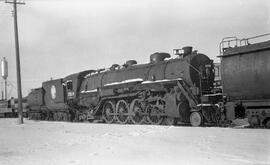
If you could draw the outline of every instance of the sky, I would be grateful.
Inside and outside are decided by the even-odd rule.
[[[240,38],[244,38],[266,33],[270,32],[270,0],[112,0],[25,0],[26,4],[18,6],[18,17],[20,48],[22,87],[23,96],[25,96],[34,88],[40,87],[43,81],[65,77],[70,74],[89,69],[107,68],[114,64],[123,64],[128,60],[134,59],[141,63],[148,63],[150,54],[157,52],[167,52],[172,53],[173,48],[181,48],[184,46],[193,46],[198,52],[206,54],[212,59],[218,62],[219,48],[219,44],[223,37],[236,36]],[[0,58],[6,57],[8,61],[9,72],[8,79],[8,97],[17,96],[16,71],[14,38],[13,19],[11,13],[12,9],[12,5],[0,1]],[[1,77],[0,90],[3,90],[3,80]]]

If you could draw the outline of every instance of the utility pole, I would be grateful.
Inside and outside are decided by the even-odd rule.
[[[6,0],[4,1],[7,3],[13,4],[13,10],[14,25],[15,41],[16,59],[17,78],[17,83],[18,101],[18,114],[19,124],[23,124],[23,120],[22,99],[21,80],[20,63],[19,45],[18,31],[17,16],[17,4],[26,4],[23,2],[17,2],[17,0],[10,1]]]

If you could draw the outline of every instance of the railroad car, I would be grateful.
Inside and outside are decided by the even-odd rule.
[[[270,34],[266,35],[257,36],[245,39],[238,39],[235,37],[224,38],[220,45],[221,59],[221,77],[223,90],[223,94],[226,98],[227,101],[225,105],[228,120],[232,120],[236,118],[243,118],[248,117],[249,123],[253,126],[265,126],[270,127],[270,88],[269,84],[270,80],[270,40],[262,42],[261,41],[266,39],[265,37],[269,38]],[[260,42],[250,43],[256,39],[260,39]]]
[[[15,112],[13,110],[12,112],[10,100],[1,100],[0,103],[0,117],[11,117],[15,116]]]
[[[5,100],[0,100],[0,117],[17,117],[18,115],[18,100],[12,97],[12,98]],[[26,117],[27,117],[28,107],[26,98],[23,98],[22,100],[23,116]]]

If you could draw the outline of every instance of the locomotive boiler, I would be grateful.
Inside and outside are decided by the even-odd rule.
[[[107,69],[89,70],[73,74],[66,77],[55,80],[48,81],[43,83],[41,88],[36,89],[31,92],[28,97],[29,111],[30,118],[36,119],[59,120],[101,120],[110,123],[115,122],[124,124],[129,123],[140,124],[144,123],[157,124],[165,123],[166,124],[173,124],[176,122],[190,123],[195,126],[201,125],[205,122],[212,122],[217,120],[215,116],[217,112],[215,111],[204,110],[201,100],[202,95],[211,93],[214,81],[214,70],[213,61],[207,56],[192,50],[192,47],[185,47],[182,49],[175,49],[176,58],[171,58],[171,54],[159,52],[155,53],[150,56],[150,62],[145,64],[139,64],[134,60],[130,60],[122,65],[114,64]]]

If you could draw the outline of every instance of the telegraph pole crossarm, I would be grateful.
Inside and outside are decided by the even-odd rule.
[[[25,5],[25,2],[18,2],[15,0],[16,1],[11,1],[5,0],[5,3],[9,3],[12,4],[16,3],[17,4]]]

